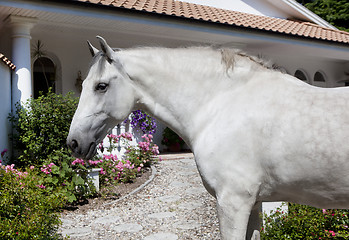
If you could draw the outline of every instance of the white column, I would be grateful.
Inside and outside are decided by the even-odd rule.
[[[12,30],[12,61],[16,66],[16,70],[13,76],[12,91],[12,99],[14,105],[17,101],[25,102],[28,98],[32,97],[32,90],[31,67],[31,61],[30,40],[31,38],[30,31],[37,21],[35,18],[31,18],[15,16],[9,16],[8,21]]]

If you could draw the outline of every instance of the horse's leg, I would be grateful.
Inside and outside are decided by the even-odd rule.
[[[255,197],[250,196],[246,196],[246,194],[239,194],[235,192],[224,195],[218,195],[217,200],[217,212],[220,226],[221,240],[245,240],[246,237],[247,227],[252,209],[255,204]]]
[[[260,216],[262,208],[262,204],[261,202],[257,202],[253,208],[250,215],[248,224],[247,233],[246,239],[248,240],[252,239],[253,240],[258,240],[260,239],[259,235],[259,231],[261,227],[261,220]]]

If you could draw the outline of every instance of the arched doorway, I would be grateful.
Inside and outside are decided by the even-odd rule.
[[[55,92],[55,82],[56,70],[55,65],[52,61],[52,60],[46,57],[41,57],[37,59],[36,59],[34,63],[33,71],[34,87],[34,97],[35,99],[39,97],[41,92],[43,94],[48,93],[49,88],[52,88],[52,92]]]

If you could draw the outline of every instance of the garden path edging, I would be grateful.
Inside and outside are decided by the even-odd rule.
[[[149,179],[144,183],[140,186],[135,189],[126,195],[122,196],[122,197],[111,202],[105,203],[102,205],[105,206],[112,205],[118,203],[118,202],[123,200],[136,193],[143,189],[146,186],[151,183],[154,179],[157,172],[156,168],[152,165],[151,164],[151,169],[152,173]]]

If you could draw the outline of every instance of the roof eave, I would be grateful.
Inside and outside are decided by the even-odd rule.
[[[285,6],[284,10],[288,11],[292,9],[293,10],[300,14],[303,19],[314,23],[319,25],[320,26],[336,30],[338,30],[338,29],[317,15],[299,3],[294,0],[282,0],[278,1],[272,0],[266,0],[269,2],[274,5],[279,5],[281,4],[284,8]]]

